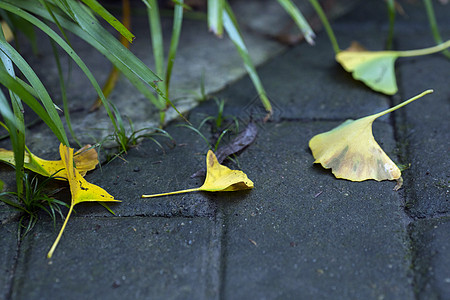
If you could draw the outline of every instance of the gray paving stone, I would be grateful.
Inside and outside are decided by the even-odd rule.
[[[398,60],[397,66],[400,94],[391,98],[373,92],[346,73],[334,62],[333,53],[325,34],[320,33],[315,47],[298,45],[259,68],[260,74],[275,107],[274,122],[261,126],[256,142],[237,157],[239,165],[226,161],[231,168],[242,168],[255,183],[255,190],[231,193],[197,193],[152,199],[140,199],[141,193],[155,193],[200,186],[202,178],[190,179],[190,175],[204,164],[205,145],[197,135],[185,129],[169,127],[178,144],[174,149],[166,144],[164,153],[150,141],[146,141],[123,157],[87,175],[88,180],[103,187],[123,202],[112,207],[119,217],[111,216],[99,204],[77,206],[53,259],[49,261],[45,257],[58,232],[62,220],[54,230],[47,216],[22,243],[11,299],[73,298],[200,299],[293,299],[449,299],[448,246],[448,160],[444,157],[448,150],[448,92],[448,61],[439,55]],[[335,179],[331,172],[313,164],[313,158],[308,148],[308,141],[314,135],[331,129],[347,118],[359,118],[379,111],[428,88],[435,88],[435,93],[395,113],[395,119],[388,116],[374,123],[374,137],[394,162],[411,163],[411,168],[403,172],[405,183],[401,192],[392,192],[395,182],[368,181],[357,183]],[[373,1],[369,3],[362,2],[352,13],[333,23],[342,49],[352,41],[357,39],[369,49],[382,50],[387,34],[387,17],[385,3]],[[428,26],[422,4],[403,4],[409,18],[397,16],[395,46],[399,49],[412,49],[434,44]],[[227,100],[225,114],[234,114],[246,121],[255,112],[262,112],[250,80],[245,77],[217,95]],[[15,222],[0,226],[3,242],[0,248],[8,252],[1,262],[2,270],[11,270],[9,258],[15,253]],[[205,114],[215,115],[217,108],[213,103],[205,103],[191,113],[190,118],[197,125]],[[448,6],[435,3],[436,13],[444,37],[448,36]],[[28,145],[36,154],[57,155],[56,146],[44,150],[31,141]],[[122,81],[119,89],[125,98],[136,97]],[[8,282],[0,277],[0,286],[9,289]],[[129,109],[144,110],[141,106],[123,108],[126,115]],[[408,214],[414,218],[424,218],[411,223]]]
[[[8,224],[0,224],[0,234],[2,242],[0,244],[0,268],[1,272],[0,279],[0,299],[6,299],[10,292],[10,286],[13,279],[14,273],[14,269],[16,260],[18,243],[17,242],[17,223],[10,223]]]
[[[369,181],[358,183],[335,179],[329,172],[312,165],[313,159],[307,148],[307,142],[313,135],[329,129],[338,124],[325,122],[305,123],[291,122],[265,126],[267,130],[261,132],[255,144],[239,156],[239,161],[244,170],[255,183],[255,189],[245,194],[245,199],[226,192],[216,196],[223,210],[226,228],[224,249],[226,264],[225,269],[223,295],[225,299],[286,299],[290,298],[353,299],[412,299],[414,295],[411,288],[406,227],[407,219],[404,213],[400,195],[392,190],[394,183]],[[393,150],[392,132],[389,126],[381,123],[376,126],[375,134],[379,135],[385,149],[389,152]]]
[[[165,148],[164,152],[157,144],[150,140],[146,140],[121,158],[117,158],[100,169],[91,172],[85,177],[88,181],[101,186],[116,198],[123,201],[120,205],[111,204],[110,206],[117,216],[163,216],[167,217],[178,216],[192,217],[199,216],[214,216],[215,204],[208,201],[208,196],[203,193],[192,193],[149,199],[142,199],[141,194],[154,194],[198,187],[202,185],[204,178],[199,177],[191,179],[191,175],[198,170],[205,167],[205,155],[207,151],[207,144],[200,136],[190,129],[178,127],[168,129],[177,145],[176,147],[169,139],[158,139]],[[105,209],[97,204],[80,204],[77,209],[80,216],[112,216]]]
[[[47,260],[46,254],[57,234],[61,222],[58,222],[58,230],[53,230],[52,224],[42,222],[37,230],[24,241],[15,277],[12,299],[150,299],[209,299],[214,298],[218,291],[218,269],[217,256],[220,252],[215,221],[207,218],[132,218],[73,218],[69,223],[52,260]]]
[[[0,180],[2,180],[4,185],[1,192],[16,191],[15,171],[13,168],[2,163],[0,166]],[[18,216],[18,211],[10,206],[5,204],[4,202],[0,201],[0,225],[8,222]],[[6,199],[6,194],[5,197]]]
[[[406,153],[407,163],[411,163],[411,168],[404,172],[409,187],[404,190],[407,198],[409,213],[414,217],[423,217],[450,213],[449,193],[450,165],[448,158],[448,150],[450,146],[450,125],[448,121],[450,110],[448,82],[450,75],[449,61],[442,55],[436,54],[434,55],[424,56],[401,61],[398,66],[401,73],[399,84],[402,94],[405,99],[430,88],[434,89],[434,93],[409,105],[399,112],[398,121],[402,139],[402,147]],[[398,39],[403,48],[416,48],[423,47],[423,38],[421,45],[413,38],[417,33],[413,35],[405,35]],[[435,44],[430,37],[429,45]],[[423,36],[429,34],[428,32],[422,32]],[[450,33],[450,26],[446,32]]]
[[[450,299],[450,271],[448,267],[450,263],[450,243],[449,239],[450,225],[450,218],[446,217],[429,220],[419,220],[413,223],[410,227],[412,238],[415,244],[415,249],[413,266],[415,273],[415,289],[419,299]]]
[[[282,119],[337,119],[356,118],[365,113],[371,114],[388,108],[387,98],[366,88],[362,83],[354,81],[351,76],[334,61],[334,55],[326,35],[318,35],[316,46],[300,45],[273,59],[258,70],[273,106],[274,110],[273,120],[278,121]],[[250,79],[246,77],[218,95],[218,97],[226,100],[225,113],[248,119],[250,115],[255,119],[259,119],[264,116],[264,111],[257,96],[256,91],[249,90]]]

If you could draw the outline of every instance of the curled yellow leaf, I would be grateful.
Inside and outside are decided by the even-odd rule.
[[[432,90],[428,90],[394,107],[379,113],[355,120],[348,120],[337,127],[327,132],[316,135],[309,142],[309,146],[315,159],[315,163],[320,163],[323,167],[327,169],[331,168],[333,174],[338,178],[347,179],[353,181],[361,181],[372,179],[379,181],[386,180],[397,180],[398,184],[395,189],[399,189],[402,183],[401,172],[394,162],[390,159],[374,139],[372,132],[372,125],[375,119],[381,116],[391,112],[427,94],[432,92]]]
[[[64,164],[62,160],[52,161],[54,160],[46,160],[38,157],[27,150],[24,156],[24,167],[36,173],[46,177],[55,176],[55,179],[63,180],[67,180],[67,173]],[[89,171],[94,169],[98,163],[98,155],[94,148],[90,145],[86,145],[75,153],[74,158],[75,165],[79,173],[83,176]],[[0,148],[0,160],[8,163],[15,166],[14,152],[6,149]]]
[[[214,153],[210,149],[207,154],[206,162],[207,166],[207,172],[205,181],[201,187],[197,188],[183,190],[174,192],[150,195],[142,195],[143,198],[147,198],[161,196],[190,192],[197,191],[208,191],[212,192],[221,191],[235,191],[239,190],[252,189],[254,185],[244,172],[237,170],[232,170],[225,166],[219,163]]]
[[[52,257],[53,253],[57,246],[69,219],[75,205],[82,202],[87,202],[98,201],[103,202],[107,201],[112,202],[121,202],[117,200],[111,195],[103,189],[86,181],[74,166],[74,157],[73,148],[70,148],[61,144],[59,149],[62,163],[63,163],[64,169],[67,175],[67,179],[69,183],[71,194],[71,203],[68,214],[61,229],[59,234],[47,255],[48,259]]]

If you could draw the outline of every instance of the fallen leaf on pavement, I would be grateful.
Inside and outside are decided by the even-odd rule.
[[[233,191],[249,189],[253,189],[253,182],[248,178],[246,174],[238,170],[232,170],[227,167],[220,164],[213,152],[214,151],[208,150],[206,161],[207,165],[207,172],[205,182],[201,187],[197,188],[183,190],[174,192],[150,195],[142,195],[142,198],[147,198],[184,193],[196,191],[208,191],[212,192],[221,191]]]
[[[32,153],[27,149],[24,160],[24,167],[34,172],[47,177],[54,176],[55,179],[63,180],[67,180],[67,173],[64,164],[62,160],[54,161],[42,159]],[[98,163],[98,156],[96,151],[90,145],[86,145],[75,153],[74,160],[78,172],[83,176],[89,171],[94,169]],[[8,163],[15,166],[14,152],[6,149],[0,148],[0,160]]]
[[[361,80],[368,86],[374,90],[389,95],[395,94],[398,90],[396,81],[394,65],[397,58],[400,57],[407,57],[425,55],[438,52],[450,47],[450,39],[449,41],[433,47],[416,50],[402,51],[368,51],[357,42],[353,42],[349,48],[336,54],[336,60],[343,66],[346,71],[351,72],[354,79]]]
[[[47,255],[48,259],[52,257],[53,253],[57,246],[75,205],[82,202],[93,202],[97,201],[104,202],[108,201],[113,202],[121,202],[117,200],[103,189],[96,185],[90,183],[85,180],[74,166],[74,158],[73,149],[60,144],[60,153],[62,161],[66,171],[68,181],[70,186],[71,196],[71,204],[67,215],[59,234]]]
[[[433,90],[428,90],[394,107],[379,113],[355,120],[348,120],[330,131],[316,135],[309,142],[309,146],[315,159],[315,163],[320,163],[323,167],[327,169],[331,168],[334,175],[338,178],[347,179],[353,181],[362,181],[370,179],[374,179],[378,181],[387,180],[397,180],[398,183],[394,190],[398,190],[402,185],[401,172],[395,163],[388,157],[375,140],[372,133],[372,124],[374,120],[403,106],[425,95],[433,92]]]

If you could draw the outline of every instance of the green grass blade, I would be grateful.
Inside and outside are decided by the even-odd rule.
[[[96,40],[104,47],[108,49],[117,59],[127,66],[133,72],[145,82],[156,89],[156,85],[155,82],[161,79],[155,74],[140,60],[136,57],[124,46],[105,29],[99,24],[97,20],[85,12],[78,2],[71,0],[67,0],[66,3],[67,3],[71,13],[74,17],[74,21],[78,23],[80,27]]]
[[[209,30],[213,32],[216,36],[222,37],[223,33],[223,18],[224,0],[208,0],[207,7],[208,20],[208,24]]]
[[[99,15],[113,27],[123,36],[131,43],[135,37],[123,24],[112,15],[100,4],[95,0],[82,0],[84,3]],[[129,1],[127,0],[121,0],[124,1]]]
[[[394,33],[395,13],[396,15],[395,6],[395,0],[387,0],[386,2],[388,11],[389,25],[388,35],[386,45],[386,50],[391,50],[392,48]]]
[[[10,88],[9,91],[10,98],[15,121],[11,123],[6,117],[4,120],[9,130],[12,147],[14,153],[17,194],[19,198],[22,197],[23,191],[24,165],[25,139],[25,128],[23,112],[24,110],[20,97],[15,94]],[[0,50],[0,59],[2,63],[1,71],[8,77],[14,79],[15,75],[13,63],[6,53]],[[0,27],[0,43],[7,43],[2,29]],[[7,101],[2,92],[1,94],[3,103],[7,102]],[[1,79],[0,82],[4,82]]]
[[[104,105],[105,109],[108,114],[115,129],[117,129],[116,123],[108,104],[99,85],[90,71],[81,59],[65,41],[58,35],[48,26],[38,19],[30,14],[22,10],[4,2],[0,2],[0,8],[2,8],[18,15],[27,20],[43,31],[52,39],[62,47],[82,70],[85,74],[97,92]]]
[[[63,139],[59,136],[60,132],[47,112],[34,97],[31,93],[30,93],[16,80],[11,76],[2,68],[0,68],[0,82],[7,88],[14,93],[32,109],[47,125],[51,129],[58,139]],[[16,163],[17,166],[17,160]]]
[[[295,4],[290,0],[278,0],[281,6],[282,6],[295,22],[303,34],[305,39],[310,45],[314,45],[314,41],[315,35],[312,29],[301,12]]]
[[[147,8],[147,11],[150,27],[152,46],[153,53],[157,75],[164,78],[164,48],[162,31],[161,26],[159,8],[157,0],[149,0]],[[161,107],[160,110],[166,107],[165,100],[161,96],[157,96]],[[164,90],[164,82],[159,81],[157,84],[160,90]]]
[[[257,73],[249,54],[244,42],[241,34],[239,31],[238,25],[233,13],[229,5],[225,2],[225,9],[223,12],[223,21],[225,30],[237,49],[244,63],[246,69],[254,85],[265,108],[270,115],[272,112],[272,107],[268,98],[265,90]]]
[[[24,135],[25,128],[24,123],[23,116],[20,111],[17,110],[17,104],[14,104],[14,101],[18,101],[17,96],[10,90],[10,95],[13,103],[13,107],[15,107],[14,112],[10,109],[5,96],[0,89],[0,104],[1,114],[6,124],[5,124],[10,134],[11,145],[14,153],[15,167],[16,183],[17,189],[17,193],[20,197],[23,193],[23,188],[24,162],[25,140],[25,133]],[[3,72],[3,65],[1,68]],[[10,118],[14,118],[11,120]]]
[[[176,2],[174,10],[173,27],[171,40],[168,57],[165,78],[165,96],[169,99],[169,89],[172,70],[175,59],[176,54],[181,30],[183,15],[183,0]]]
[[[181,125],[176,125],[180,127],[185,127],[195,132],[196,133],[204,140],[210,150],[212,148],[210,143],[206,137],[196,128],[191,125],[185,124],[179,124]]]
[[[62,122],[55,107],[55,106],[46,89],[35,73],[32,69],[19,53],[10,45],[6,42],[0,40],[0,50],[8,56],[20,70],[31,84],[33,88],[36,92],[50,117],[58,132],[57,136],[60,141],[66,145],[69,145],[64,129]]]
[[[440,35],[436,19],[434,12],[434,9],[431,0],[424,0],[424,2],[432,33],[435,40],[436,44],[442,44],[443,42],[441,35]],[[448,50],[441,51],[446,57],[450,59],[450,51]]]
[[[45,8],[51,17],[53,22],[55,23],[62,34],[67,43],[72,47],[72,46],[68,37],[65,31],[61,25],[58,20],[53,13],[52,9],[49,7],[48,3],[44,0],[39,0],[40,2]]]
[[[159,9],[158,4],[156,0],[148,0],[148,5],[147,10],[150,27],[152,46],[155,63],[156,71],[158,76],[163,77],[164,75],[164,52],[162,31],[161,27]]]
[[[81,147],[81,143],[79,141],[76,137],[75,133],[73,130],[70,117],[70,113],[68,104],[67,93],[66,87],[63,74],[60,60],[56,45],[56,43],[52,40],[50,40],[51,42],[52,49],[57,67],[60,86],[61,92],[61,96],[63,103],[63,110],[65,119],[70,133],[75,142]]]
[[[322,8],[317,0],[309,0],[310,4],[311,3],[319,17],[326,31],[332,45],[335,54],[339,53],[341,51],[336,38],[329,22]]]
[[[63,28],[75,34],[91,45],[101,53],[119,69],[123,75],[127,77],[130,82],[159,109],[164,109],[165,103],[160,103],[156,97],[145,82],[141,80],[141,77],[136,74],[135,70],[130,69],[130,66],[124,63],[115,56],[108,47],[105,47],[101,44],[99,42],[66,16],[57,6],[49,5],[55,17]],[[28,9],[38,16],[53,22],[53,19],[46,9],[36,3],[23,0],[15,0],[14,4],[23,9]],[[128,49],[126,51],[127,55],[134,56]],[[12,0],[4,0],[4,2],[10,1]],[[134,59],[138,59],[135,56]]]
[[[2,90],[0,90],[0,112],[5,122],[8,129],[11,128],[22,130],[22,128],[20,128],[20,125],[13,112],[9,104],[7,99]],[[1,51],[0,53],[0,57],[2,55]]]

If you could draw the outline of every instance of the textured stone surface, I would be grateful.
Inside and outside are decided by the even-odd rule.
[[[151,199],[141,199],[140,194],[165,192],[200,186],[204,178],[191,179],[190,175],[203,166],[207,147],[201,137],[190,130],[172,124],[167,129],[176,141],[176,148],[169,140],[158,138],[165,151],[149,140],[85,176],[89,181],[98,184],[123,202],[111,206],[117,216],[110,215],[99,204],[78,204],[52,260],[45,257],[63,222],[58,218],[56,229],[44,214],[36,228],[21,244],[16,268],[14,258],[17,252],[16,222],[10,216],[0,229],[2,240],[0,264],[3,274],[16,270],[11,284],[6,277],[0,278],[1,296],[7,299],[87,298],[184,299],[282,299],[296,298],[315,299],[446,299],[450,297],[448,264],[449,260],[448,160],[449,62],[441,55],[399,59],[396,70],[400,91],[396,96],[388,97],[371,91],[360,82],[355,81],[336,64],[325,34],[320,33],[315,47],[300,45],[289,49],[260,67],[259,72],[275,107],[274,119],[265,124],[258,123],[259,134],[255,142],[232,161],[225,162],[229,167],[243,170],[255,184],[254,190],[230,193],[191,193]],[[316,134],[332,129],[348,118],[359,118],[382,110],[429,88],[435,88],[435,93],[375,122],[373,127],[375,139],[395,163],[412,164],[403,174],[405,181],[402,191],[394,192],[395,182],[364,181],[359,183],[335,179],[331,172],[316,165],[308,147],[308,140]],[[351,13],[333,23],[341,46],[345,48],[354,38],[373,50],[383,49],[387,32],[386,6],[382,1],[359,4]],[[401,3],[409,18],[397,15],[395,48],[405,50],[434,45],[421,2]],[[236,115],[242,129],[249,118],[258,119],[264,114],[249,78],[243,78],[215,96],[225,100],[225,115]],[[211,101],[203,103],[188,115],[196,127],[204,117],[217,115],[217,105]],[[444,38],[449,35],[448,6],[435,3],[436,14]],[[56,148],[43,149],[31,142],[47,158],[57,155]],[[212,131],[208,122],[200,131],[212,141]],[[127,97],[138,97],[121,82],[122,92]],[[59,198],[69,200],[67,189]],[[2,178],[12,171],[1,169]],[[141,105],[127,108],[142,110]]]
[[[413,260],[415,279],[415,291],[418,295],[418,299],[448,299],[450,296],[450,271],[448,267],[450,263],[450,243],[449,239],[450,225],[450,218],[446,217],[430,220],[419,220],[410,226],[412,239],[415,244],[414,262]]]
[[[186,298],[207,299],[215,296],[218,291],[218,262],[217,257],[221,247],[217,242],[216,222],[205,218],[188,219],[184,218],[137,218],[72,218],[52,259],[48,260],[45,255],[57,234],[50,223],[43,222],[34,235],[29,236],[22,244],[24,249],[21,253],[15,276],[13,299],[50,299],[55,298],[76,299],[84,298],[95,299],[105,298],[112,299],[122,299],[126,298],[141,299],[155,297],[161,299],[181,299]]]
[[[394,183],[369,181],[358,183],[334,179],[330,172],[312,165],[313,159],[306,147],[306,141],[314,134],[337,124],[290,122],[267,126],[267,130],[261,132],[257,142],[239,157],[239,161],[251,179],[256,182],[255,189],[243,200],[227,194],[220,195],[226,227],[224,251],[226,263],[224,281],[224,299],[276,298],[367,299],[413,299],[409,277],[409,260],[406,254],[408,247],[405,225],[407,220],[403,211],[401,198],[392,189]],[[394,145],[389,127],[385,125],[381,129],[381,138],[387,151]],[[285,146],[288,139],[290,147]]]
[[[17,223],[11,223],[7,224],[0,224],[0,234],[2,242],[0,244],[0,299],[6,299],[9,295],[11,287],[11,283],[13,280],[15,266],[17,254]]]
[[[450,77],[450,69],[448,59],[442,55],[437,54],[403,60],[399,62],[399,71],[403,74],[400,78],[400,87],[403,98],[408,98],[427,89],[434,89],[434,93],[410,105],[403,110],[399,112],[399,119],[403,121],[401,135],[406,159],[405,163],[411,164],[411,168],[404,172],[409,188],[404,191],[407,197],[409,212],[413,217],[421,217],[437,215],[450,212],[450,202],[449,198],[450,188],[449,182],[450,178],[450,162],[448,158],[448,152],[450,148],[450,128],[449,117],[450,109],[448,81]],[[418,34],[424,35],[428,32],[417,32],[404,36],[398,41],[402,48],[420,48],[420,44],[412,38]],[[434,45],[433,40],[429,38],[421,44]],[[450,24],[445,32],[450,36]]]

